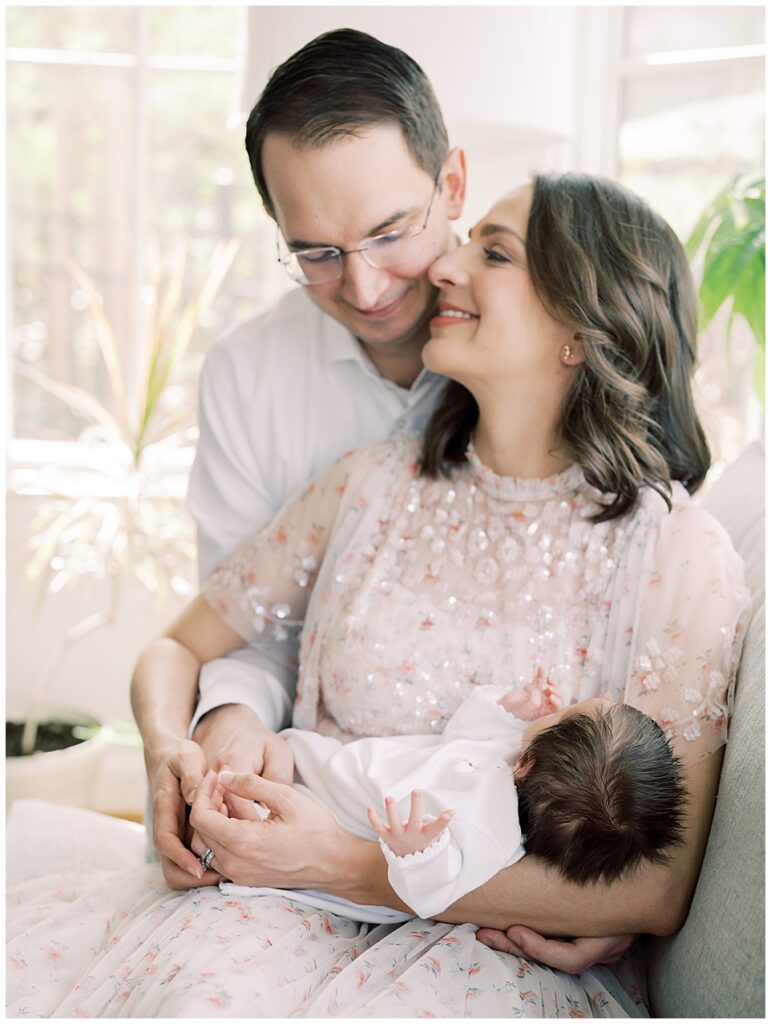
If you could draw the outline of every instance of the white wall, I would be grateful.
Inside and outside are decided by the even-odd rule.
[[[572,165],[577,116],[576,91],[578,44],[582,13],[576,7],[382,7],[318,7],[250,7],[245,62],[239,102],[241,112],[248,112],[275,67],[317,34],[341,27],[360,29],[404,50],[416,59],[431,80],[446,118],[451,145],[461,145],[467,152],[469,168],[469,192],[461,230],[484,214],[494,198],[526,179],[531,171],[563,170]]]

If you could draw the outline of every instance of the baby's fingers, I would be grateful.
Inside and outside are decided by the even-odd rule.
[[[423,793],[419,790],[413,790],[411,794],[411,801],[408,819],[406,827],[409,831],[419,832],[423,822]]]
[[[385,797],[385,809],[389,827],[391,831],[396,837],[403,833],[404,827],[399,815],[397,802],[390,796]]]
[[[368,819],[373,830],[378,835],[385,836],[388,831],[388,827],[378,816],[373,806],[367,806],[367,813]]]
[[[422,835],[427,841],[431,842],[439,836],[447,827],[454,814],[454,810],[448,809],[443,812],[440,816],[424,824],[422,830]]]

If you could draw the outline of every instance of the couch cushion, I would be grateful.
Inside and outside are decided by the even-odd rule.
[[[703,504],[724,524],[745,563],[747,581],[753,594],[753,616],[747,633],[737,680],[735,701],[713,823],[700,877],[686,924],[674,938],[646,940],[649,992],[652,1013],[664,1017],[762,1017],[764,1013],[764,787],[765,655],[763,450],[754,445],[728,470],[709,493]]]

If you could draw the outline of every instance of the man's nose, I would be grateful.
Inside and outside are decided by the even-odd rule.
[[[380,298],[387,290],[389,286],[389,274],[385,268],[375,268],[370,266],[360,252],[353,252],[344,257],[341,292],[346,301],[362,310],[368,310],[378,308]]]

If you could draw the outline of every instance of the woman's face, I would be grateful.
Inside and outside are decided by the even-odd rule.
[[[429,270],[429,278],[440,290],[437,315],[430,321],[431,336],[423,350],[423,360],[427,368],[461,382],[478,397],[479,391],[500,386],[507,392],[543,395],[544,390],[562,395],[568,386],[570,366],[579,361],[580,346],[573,340],[573,331],[548,315],[535,292],[527,269],[526,236],[533,189],[528,184],[504,196],[470,232],[470,241],[439,258]],[[576,354],[573,363],[567,365],[562,355],[565,344]]]

